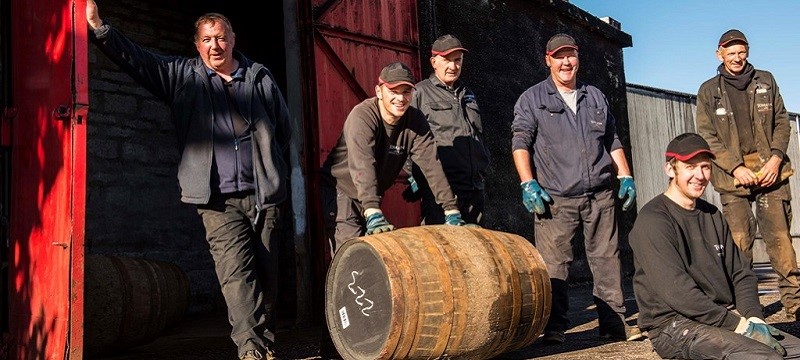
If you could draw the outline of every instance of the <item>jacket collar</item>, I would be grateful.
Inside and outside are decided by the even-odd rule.
[[[245,72],[245,81],[253,81],[256,75],[263,67],[263,65],[254,62],[245,56],[238,50],[234,50],[234,58],[239,61],[239,69],[237,72],[243,69],[247,69]],[[198,54],[194,67],[194,71],[199,74],[207,75],[209,70],[205,65],[200,56]]]
[[[556,87],[553,79],[551,74],[546,80],[545,84],[545,88],[548,94],[549,95],[553,95],[558,93],[558,89]],[[587,93],[586,84],[578,80],[576,84],[576,91],[581,94]]]
[[[455,81],[452,87],[452,90],[437,77],[435,73],[431,73],[430,77],[429,75],[429,80],[436,86],[445,89],[449,91],[455,90],[459,90],[462,86],[462,82],[461,82],[460,78]]]
[[[748,85],[746,89],[748,93],[752,90],[756,88],[760,88],[762,83],[760,82],[761,72],[757,69],[755,69],[755,73],[751,81]],[[717,91],[713,94],[714,98],[719,99],[723,99],[722,93],[723,93],[722,89],[724,88],[724,80],[721,74],[716,74],[717,84]]]

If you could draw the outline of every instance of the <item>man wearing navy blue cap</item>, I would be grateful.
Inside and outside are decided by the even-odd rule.
[[[647,332],[656,353],[662,358],[699,359],[800,359],[800,340],[765,323],[765,317],[758,297],[757,278],[750,266],[749,258],[736,246],[728,224],[715,206],[701,199],[712,175],[712,161],[719,159],[702,137],[694,133],[685,133],[674,138],[666,148],[664,171],[670,179],[667,190],[642,206],[628,240],[633,251],[635,271],[633,285],[639,311],[638,322],[640,329]]]
[[[719,194],[725,216],[730,226],[735,242],[751,260],[757,229],[761,234],[773,269],[779,277],[778,286],[785,313],[791,320],[797,320],[800,313],[800,279],[797,274],[797,261],[790,232],[791,217],[791,190],[788,178],[793,172],[787,152],[791,130],[788,114],[775,79],[770,72],[756,69],[748,62],[749,42],[740,30],[730,29],[720,37],[716,55],[721,62],[715,76],[703,83],[698,91],[696,114],[697,132],[706,139],[716,155],[713,165],[712,185]],[[755,215],[751,208],[756,203]]]

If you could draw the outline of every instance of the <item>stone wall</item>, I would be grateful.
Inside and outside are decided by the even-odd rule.
[[[561,32],[569,34],[575,38],[580,49],[579,80],[595,85],[605,93],[617,122],[618,131],[624,145],[629,147],[628,123],[622,49],[631,45],[631,37],[567,2],[556,0],[517,0],[507,1],[485,0],[423,0],[419,2],[420,46],[424,77],[432,71],[428,59],[432,42],[440,35],[449,33],[458,37],[469,51],[465,57],[462,78],[476,94],[481,111],[487,142],[493,156],[487,184],[488,193],[487,228],[520,234],[532,240],[534,236],[532,215],[528,214],[522,204],[518,178],[511,154],[511,123],[513,119],[513,108],[520,94],[549,75],[544,59],[545,45],[550,36]],[[634,214],[623,214],[620,218],[620,236],[625,275],[632,274],[632,261],[626,235],[632,224]],[[591,276],[583,254],[582,235],[575,239],[575,260],[571,274],[571,281],[583,281]],[[631,159],[628,148],[628,163]]]
[[[124,73],[94,46],[89,44],[90,111],[88,120],[86,238],[87,252],[163,260],[178,264],[188,274],[192,291],[191,313],[225,309],[201,222],[194,206],[180,203],[180,191],[177,181],[177,166],[180,156],[168,107]],[[283,66],[282,33],[275,31],[283,26],[280,19],[281,3],[273,4],[272,18],[263,15],[257,21],[243,10],[233,11],[233,5],[210,1],[192,1],[162,2],[151,0],[98,0],[102,20],[112,24],[138,43],[159,53],[189,56],[197,56],[192,40],[194,20],[205,12],[220,12],[229,17],[237,34],[237,49],[272,68],[279,82],[284,83]]]
[[[176,175],[179,155],[167,107],[134,82],[94,47],[89,45],[90,109],[88,123],[88,174],[86,234],[88,252],[147,258],[174,262],[187,272],[192,286],[192,313],[224,308],[201,223],[193,206],[181,204]],[[522,206],[517,177],[510,152],[510,129],[515,101],[524,90],[545,78],[549,74],[544,62],[544,45],[549,36],[558,32],[571,33],[579,42],[581,63],[579,78],[600,87],[608,97],[624,144],[629,145],[622,48],[630,45],[630,37],[566,2],[558,0],[497,1],[493,0],[422,0],[418,3],[423,74],[431,72],[428,57],[431,42],[440,34],[453,33],[459,37],[470,51],[466,58],[463,78],[477,94],[485,122],[487,141],[493,154],[488,183],[487,227],[519,234],[533,240],[532,219]],[[194,56],[196,52],[191,41],[194,20],[202,13],[216,11],[229,16],[237,34],[237,49],[270,67],[283,89],[286,85],[281,13],[281,2],[267,2],[272,11],[254,13],[233,3],[209,0],[162,2],[151,0],[99,0],[101,16],[141,44],[161,53]],[[628,213],[621,218],[622,255],[628,274],[632,266],[625,238],[633,216]],[[588,278],[588,269],[577,238],[575,282]],[[286,288],[284,304],[292,304],[294,293]],[[293,276],[292,264],[283,264],[287,276]],[[288,240],[284,252],[291,253],[293,244]]]

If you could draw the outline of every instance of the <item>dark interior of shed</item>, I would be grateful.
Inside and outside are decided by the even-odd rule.
[[[251,3],[240,1],[205,0],[193,1],[182,1],[177,2],[177,8],[191,11],[196,18],[205,13],[212,12],[220,13],[229,18],[236,34],[236,48],[250,58],[267,66],[275,77],[279,85],[284,92],[286,87],[285,64],[283,5],[283,1],[267,1],[258,5],[258,9]]]
[[[258,9],[254,9],[252,3],[239,1],[199,0],[180,0],[162,5],[191,14],[192,19],[208,12],[217,12],[225,15],[230,19],[236,34],[236,49],[240,51],[253,60],[264,64],[270,69],[278,84],[285,94],[287,78],[284,70],[286,66],[284,40],[283,1],[272,1],[261,3]],[[8,204],[9,164],[11,160],[7,157],[9,147],[0,146],[0,334],[9,330],[8,317],[8,260],[7,217],[13,217]],[[291,270],[280,276],[286,284],[281,284],[281,296],[279,307],[278,319],[285,323],[293,319],[295,312],[293,257],[292,241],[287,240],[282,259],[281,269]],[[4,111],[12,102],[11,85],[14,80],[11,76],[9,63],[10,55],[9,43],[10,21],[2,21],[0,25],[0,102]],[[0,4],[0,19],[10,19],[10,1],[2,0]],[[289,239],[292,234],[286,233]]]
[[[252,60],[266,65],[272,73],[285,97],[287,77],[285,71],[286,66],[284,38],[283,1],[271,1],[261,4],[257,10],[249,4],[239,1],[202,0],[198,1],[181,1],[179,8],[189,9],[196,14],[191,18],[196,18],[205,13],[212,12],[220,13],[229,18],[236,34],[236,49]],[[286,238],[280,251],[282,255],[280,267],[279,302],[277,308],[277,316],[280,326],[290,326],[296,314],[294,248],[291,239],[291,230],[290,221],[287,221],[283,229],[287,229]],[[287,216],[283,220],[290,220]]]

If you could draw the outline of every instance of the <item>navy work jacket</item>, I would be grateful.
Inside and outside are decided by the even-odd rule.
[[[570,197],[589,195],[612,187],[615,172],[610,152],[622,147],[616,132],[615,121],[609,110],[608,102],[600,90],[593,86],[578,82],[577,87],[577,101],[576,114],[569,108],[556,88],[553,79],[549,78],[527,89],[519,98],[515,106],[515,117],[512,124],[512,150],[522,149],[532,151],[534,171],[537,180],[548,193],[559,196]]]

